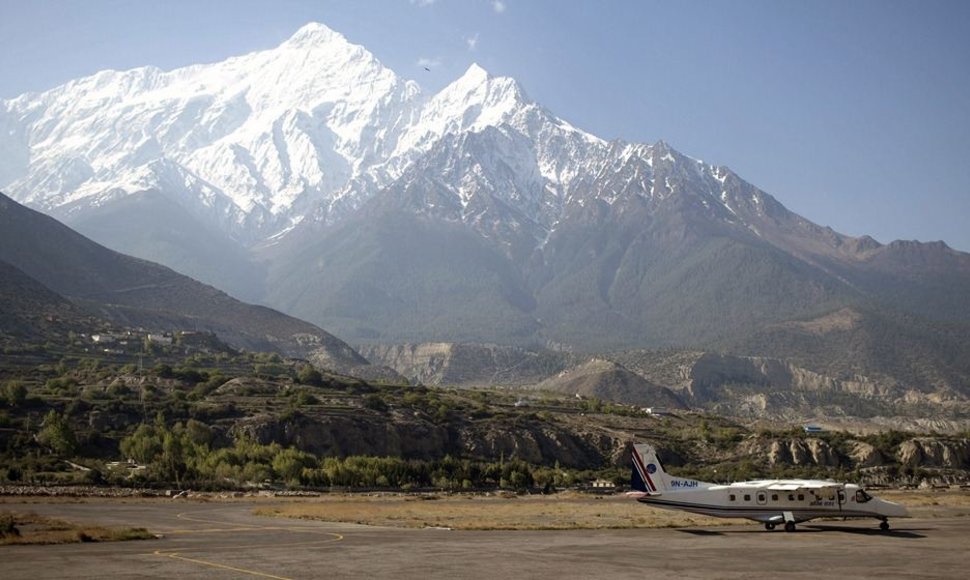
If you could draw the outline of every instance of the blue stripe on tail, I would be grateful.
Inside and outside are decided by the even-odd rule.
[[[631,456],[632,463],[631,484],[631,489],[636,491],[645,492],[654,492],[656,490],[651,481],[649,481],[649,476],[644,470],[643,459],[639,455],[638,451],[634,445]]]
[[[633,462],[631,478],[631,490],[643,492],[648,492],[650,491],[645,482],[641,476],[636,464],[636,460],[634,457]]]

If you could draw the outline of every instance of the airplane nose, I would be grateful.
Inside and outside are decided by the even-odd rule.
[[[891,502],[885,502],[885,510],[887,516],[896,517],[910,517],[908,510],[905,505],[898,504]]]

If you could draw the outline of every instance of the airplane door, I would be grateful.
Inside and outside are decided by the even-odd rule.
[[[766,492],[758,492],[756,496],[757,503],[760,505],[765,505],[767,502],[767,496]]]

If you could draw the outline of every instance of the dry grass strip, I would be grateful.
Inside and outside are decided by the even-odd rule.
[[[325,495],[318,498],[293,500],[279,505],[262,507],[255,510],[258,515],[284,517],[383,526],[415,528],[434,527],[468,530],[553,530],[619,528],[649,528],[732,525],[751,522],[744,520],[715,518],[675,511],[663,510],[644,505],[623,496],[594,496],[566,492],[554,495],[535,495],[531,496],[458,494],[454,495],[354,494]],[[907,505],[914,517],[941,517],[970,516],[970,490],[958,490],[949,492],[932,492],[914,491],[878,493],[881,497]]]
[[[548,530],[626,528],[642,528],[725,525],[740,522],[658,509],[643,505],[623,496],[593,496],[571,493],[552,495],[516,496],[512,495],[372,496],[328,496],[257,509],[257,514],[348,523],[411,528],[437,527],[467,530]]]
[[[0,545],[25,544],[58,544],[88,542],[120,541],[150,539],[156,537],[144,528],[110,528],[86,525],[82,526],[61,520],[31,513],[19,513],[3,511],[0,514]]]

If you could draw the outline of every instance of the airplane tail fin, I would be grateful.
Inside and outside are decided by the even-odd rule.
[[[655,448],[648,444],[635,444],[633,448],[632,459],[633,466],[631,480],[631,490],[652,494],[658,494],[670,488],[669,479],[662,465],[657,456]]]

